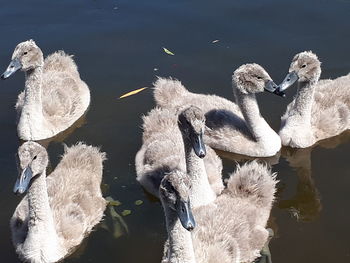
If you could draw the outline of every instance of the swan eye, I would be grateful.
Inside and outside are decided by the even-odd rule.
[[[302,68],[305,68],[306,66],[306,64],[304,64],[303,63]]]
[[[37,159],[37,155],[33,157],[33,160],[36,160]]]
[[[27,55],[28,53],[29,52],[24,52],[23,55]]]
[[[257,79],[260,80],[263,78],[259,76],[258,77],[257,75]]]

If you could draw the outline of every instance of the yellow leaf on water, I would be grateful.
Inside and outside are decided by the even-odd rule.
[[[174,53],[167,49],[168,48],[163,47],[164,52],[168,54],[169,55],[176,55]]]
[[[139,89],[135,90],[134,90],[125,94],[124,94],[118,98],[120,99],[133,95],[134,95],[148,88],[146,87],[142,88]]]

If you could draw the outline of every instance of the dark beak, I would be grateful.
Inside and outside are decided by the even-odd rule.
[[[298,79],[299,78],[296,72],[294,71],[293,71],[288,74],[287,75],[283,81],[278,87],[279,92],[283,92],[284,91],[293,85]]]
[[[191,231],[195,228],[196,224],[193,216],[189,201],[178,201],[176,205],[176,211],[182,225],[186,230]]]
[[[28,189],[29,188],[29,184],[33,175],[32,171],[30,167],[26,167],[21,173],[18,177],[16,181],[15,185],[13,189],[14,193],[17,195],[25,193]]]
[[[10,77],[12,75],[17,71],[22,68],[21,61],[20,63],[19,59],[16,58],[12,60],[9,65],[5,72],[1,75],[1,79],[5,80],[6,79]]]
[[[204,158],[206,154],[206,150],[205,145],[203,139],[202,133],[198,134],[197,136],[197,134],[193,136],[191,142],[192,140],[192,145],[194,150],[196,154],[199,158]]]
[[[285,97],[285,93],[280,91],[278,88],[278,86],[271,80],[270,80],[266,83],[265,87],[265,91],[267,91],[275,94],[282,97]]]

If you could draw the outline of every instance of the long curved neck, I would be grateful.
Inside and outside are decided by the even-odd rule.
[[[195,263],[195,256],[192,241],[191,233],[182,226],[180,221],[175,211],[174,211],[167,206],[163,204],[164,209],[165,213],[168,236],[169,245],[168,252],[168,257],[169,263]]]
[[[300,119],[304,122],[310,123],[311,119],[311,111],[315,90],[315,82],[298,82],[298,89],[294,104],[290,114],[290,116],[297,116],[302,118]]]
[[[34,130],[39,130],[42,128],[44,119],[43,115],[42,96],[42,67],[38,67],[36,68],[25,72],[25,92],[24,103],[19,122],[20,127],[25,130],[24,133],[30,136]],[[26,129],[29,129],[28,132]]]
[[[27,108],[36,113],[39,115],[42,115],[42,67],[37,67],[37,68],[27,71],[26,70],[25,91],[25,99],[24,108]]]
[[[209,204],[215,200],[216,196],[209,183],[208,178],[204,164],[204,160],[200,158],[196,155],[194,151],[191,143],[188,138],[184,138],[185,155],[186,163],[187,174],[190,176],[192,185],[190,197],[192,207],[197,207],[203,205]]]
[[[44,262],[59,259],[61,253],[61,249],[59,243],[59,239],[55,228],[52,210],[51,210],[47,191],[46,178],[46,173],[38,174],[32,182],[28,192],[29,217],[28,226],[28,234],[24,246],[26,247],[26,251],[30,251],[30,257],[36,260],[43,260],[39,262]]]
[[[237,103],[240,108],[246,122],[246,124],[251,133],[255,140],[263,140],[266,135],[267,130],[271,130],[271,129],[264,119],[261,116],[258,104],[256,98],[255,94],[244,94],[237,89],[234,89],[234,93]]]

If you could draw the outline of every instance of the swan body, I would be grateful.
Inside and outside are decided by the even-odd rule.
[[[190,92],[178,80],[159,78],[154,84],[154,97],[158,106],[164,108],[177,108],[192,105],[199,107],[205,112],[206,122],[205,141],[210,147],[221,150],[256,157],[267,157],[275,155],[281,149],[281,141],[278,135],[267,123],[260,113],[255,94],[267,90],[274,92],[275,86],[267,72],[260,66],[256,64],[246,64],[238,68],[233,75],[233,89],[236,101],[233,102],[215,95],[211,95],[197,94]]]
[[[279,133],[283,145],[295,148],[304,148],[309,147],[321,140],[335,136],[350,128],[350,74],[331,80],[324,80],[318,81],[321,73],[321,64],[316,55],[311,52],[301,52],[295,56],[291,64],[288,75],[280,86],[284,90],[293,84],[289,77],[292,76],[293,80],[298,82],[298,88],[297,93],[293,101],[288,105],[285,113],[281,119],[281,127]]]
[[[4,79],[8,78],[18,70],[25,71],[25,86],[24,91],[19,94],[17,102],[15,106],[18,114],[18,124],[17,128],[19,139],[28,140],[40,140],[52,137],[68,128],[84,114],[88,107],[90,102],[90,92],[88,87],[85,82],[81,80],[77,67],[72,57],[61,51],[56,52],[50,55],[44,60],[42,52],[32,39],[18,44],[12,56],[12,61],[6,71],[2,74],[1,78]]]
[[[251,262],[260,256],[260,252],[268,238],[269,234],[265,228],[274,198],[276,181],[275,176],[264,166],[254,161],[238,168],[236,172],[230,176],[226,189],[212,203],[194,208],[189,207],[191,187],[191,177],[179,171],[171,173],[164,177],[160,189],[161,200],[165,213],[168,236],[162,263],[172,263],[176,262],[187,263],[230,263]]]
[[[184,143],[186,164],[187,168],[186,172],[175,170],[166,175],[162,181],[159,191],[166,218],[166,222],[168,233],[168,239],[165,244],[164,249],[163,263],[183,262],[188,263],[201,262],[238,262],[250,262],[260,255],[259,253],[267,240],[269,233],[265,228],[274,198],[276,181],[275,176],[263,165],[253,162],[237,168],[236,172],[230,176],[226,189],[217,197],[210,185],[202,159],[195,154],[195,149],[192,145],[192,131],[189,124],[186,120],[194,116],[203,120],[196,129],[204,129],[205,120],[203,111],[196,107],[191,106],[179,114],[179,127]]]
[[[46,169],[48,158],[46,150],[36,142],[26,142],[18,149],[19,165],[19,177],[13,190],[17,193],[27,193],[17,207],[10,221],[10,225],[12,233],[12,241],[21,260],[28,262],[57,262],[71,253],[76,246],[80,244],[92,229],[102,218],[106,205],[106,201],[102,196],[100,186],[102,178],[103,161],[106,155],[94,147],[85,145],[81,143],[66,149],[61,161],[53,172],[46,177]]]
[[[179,112],[172,109],[167,109],[155,108],[148,113],[148,115],[143,117],[143,145],[136,155],[135,162],[136,167],[137,179],[145,188],[149,192],[155,196],[159,197],[159,186],[164,174],[174,170],[186,171],[186,166],[183,140],[178,125],[178,118]],[[206,147],[206,156],[203,158],[206,171],[208,175],[210,183],[216,194],[220,193],[223,188],[223,184],[221,175],[222,169],[222,161],[211,148]],[[192,118],[191,122],[195,122],[196,118]]]

